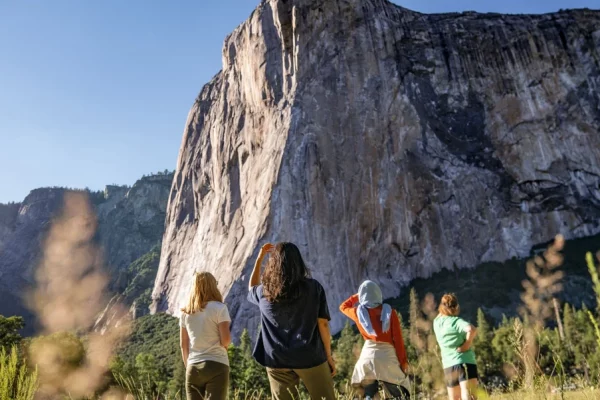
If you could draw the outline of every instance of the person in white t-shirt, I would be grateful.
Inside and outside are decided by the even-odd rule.
[[[180,321],[180,342],[183,360],[186,370],[186,390],[187,400],[226,400],[229,382],[229,363],[227,349],[231,341],[230,330],[230,318],[227,307],[223,302],[222,295],[218,289],[215,277],[207,272],[195,273],[194,283],[187,306],[181,310],[183,312]]]

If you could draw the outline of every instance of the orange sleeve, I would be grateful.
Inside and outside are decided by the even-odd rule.
[[[340,305],[340,311],[345,315],[356,323],[357,321],[356,313],[356,309],[354,306],[358,301],[358,294],[355,294],[349,298]]]
[[[406,373],[408,366],[408,361],[403,338],[402,331],[397,312],[394,310],[392,311],[391,322],[392,338],[396,352],[397,357],[401,366],[402,370]]]

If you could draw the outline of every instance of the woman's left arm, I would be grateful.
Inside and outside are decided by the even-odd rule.
[[[473,325],[469,324],[462,330],[467,334],[465,342],[456,350],[460,353],[463,353],[467,351],[471,348],[472,343],[477,333],[477,330]]]
[[[335,375],[336,371],[335,361],[333,359],[331,351],[331,337],[328,319],[318,318],[318,327],[321,339],[323,343],[326,352],[327,360],[333,376]]]
[[[397,312],[393,310],[391,318],[392,340],[393,340],[396,353],[398,360],[402,370],[405,374],[408,373],[408,367],[409,367],[407,354],[406,351],[400,323]]]
[[[180,344],[182,356],[185,368],[186,367],[187,369],[187,362],[189,354],[189,335],[186,328],[181,326],[180,331]]]

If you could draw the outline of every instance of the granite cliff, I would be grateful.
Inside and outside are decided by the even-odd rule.
[[[222,70],[203,88],[189,113],[169,201],[159,272],[153,292],[153,310],[176,312],[186,297],[194,270],[208,270],[216,275],[230,305],[234,333],[257,325],[257,313],[245,301],[248,275],[261,243],[289,240],[298,244],[315,278],[325,286],[332,310],[366,278],[377,279],[388,297],[397,296],[410,279],[428,276],[446,267],[470,267],[482,262],[526,256],[534,244],[545,242],[560,232],[570,239],[600,232],[600,11],[573,10],[543,15],[510,15],[467,13],[424,15],[381,0],[264,0],[247,20],[224,41]],[[342,317],[334,316],[334,331],[342,327]]]
[[[165,211],[173,176],[172,174],[146,176],[131,186],[107,186],[104,192],[94,192],[89,194],[90,201],[94,205],[98,219],[97,239],[103,251],[104,263],[111,278],[111,290],[117,292],[125,290],[134,277],[127,270],[131,263],[147,253],[160,242],[164,229]],[[33,190],[22,202],[0,206],[0,315],[25,315],[27,322],[26,333],[31,333],[35,329],[33,316],[25,306],[23,297],[35,282],[35,273],[41,254],[44,239],[53,219],[62,209],[64,195],[70,190],[62,188],[43,188]]]

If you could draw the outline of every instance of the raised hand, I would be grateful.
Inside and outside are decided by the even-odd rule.
[[[264,257],[265,255],[270,253],[274,250],[275,246],[274,245],[270,243],[265,243],[261,248],[259,257]]]
[[[273,251],[275,247],[272,243],[265,243],[261,248],[258,256],[255,262],[254,268],[250,278],[248,287],[250,291],[254,286],[260,285],[260,273],[261,265],[265,256]]]

